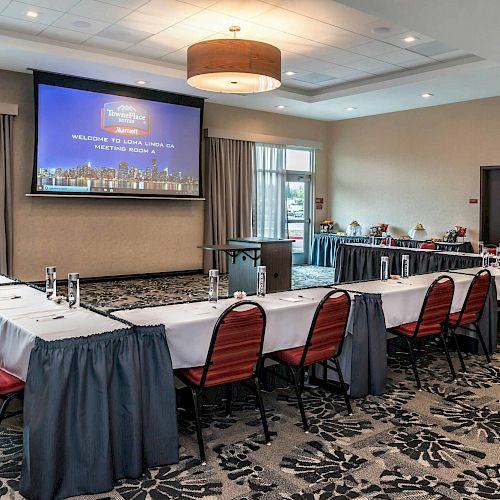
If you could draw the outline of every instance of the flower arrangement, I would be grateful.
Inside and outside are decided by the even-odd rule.
[[[245,291],[235,291],[233,295],[234,298],[238,300],[242,300],[246,298],[247,295]]]

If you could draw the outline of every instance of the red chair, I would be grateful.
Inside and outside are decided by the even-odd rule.
[[[442,341],[452,376],[454,381],[456,377],[444,336],[447,329],[447,325],[454,293],[454,281],[449,277],[444,275],[437,278],[431,285],[427,291],[421,310],[418,321],[405,324],[389,329],[390,332],[400,337],[405,339],[411,360],[412,366],[418,389],[421,390],[421,384],[417,369],[413,352],[413,343],[425,337],[435,336],[439,336]]]
[[[463,372],[465,373],[466,369],[463,358],[456,339],[456,329],[460,327],[477,334],[480,343],[486,356],[488,363],[492,363],[483,337],[481,333],[479,323],[482,317],[488,297],[491,280],[491,272],[484,268],[475,275],[470,285],[463,305],[461,311],[450,315],[448,324],[449,324],[451,334],[454,339]]]
[[[496,255],[496,246],[491,244],[489,244],[484,247],[485,252],[489,253],[489,254],[497,256]]]
[[[315,312],[305,345],[300,347],[274,352],[268,356],[288,367],[294,385],[304,429],[307,433],[309,426],[306,416],[302,399],[303,383],[303,372],[305,367],[318,363],[322,363],[325,375],[328,368],[337,372],[347,408],[348,414],[352,414],[352,409],[340,366],[337,358],[341,353],[349,315],[351,300],[348,293],[344,291],[333,290],[322,299]],[[333,360],[334,366],[327,365],[329,360]]]
[[[262,360],[262,352],[266,321],[265,311],[260,304],[252,301],[240,301],[230,306],[221,314],[214,328],[205,364],[204,366],[177,370],[175,375],[191,389],[194,405],[197,435],[201,462],[205,463],[205,452],[201,424],[201,413],[202,407],[200,399],[206,388],[222,385],[226,385],[226,411],[230,414],[231,386],[233,382],[253,380],[252,389],[255,391],[262,421],[266,442],[270,444],[270,437],[259,384],[259,377]]]
[[[391,238],[390,241],[390,245],[392,246],[396,246],[396,243],[394,238]],[[384,238],[383,241],[382,239],[380,245],[387,245],[387,239]]]
[[[6,416],[6,413],[9,405],[12,400],[17,397],[22,399],[24,388],[24,382],[16,377],[0,369],[0,398],[2,401],[2,405],[0,408],[0,425]],[[20,414],[22,410],[8,414],[8,418]]]
[[[437,249],[437,245],[432,241],[424,241],[426,242],[422,242],[419,247],[420,249],[435,250]]]

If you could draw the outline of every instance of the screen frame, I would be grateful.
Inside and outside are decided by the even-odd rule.
[[[37,70],[33,70],[35,128],[32,182],[30,196],[51,197],[73,197],[109,199],[114,198],[143,199],[203,200],[202,138],[204,111],[204,98],[139,87],[93,79]],[[38,132],[39,96],[38,88],[40,84],[99,93],[121,96],[198,108],[200,112],[200,122],[198,143],[199,147],[198,161],[199,189],[198,195],[185,194],[187,195],[143,193],[113,193],[45,192],[37,191]]]

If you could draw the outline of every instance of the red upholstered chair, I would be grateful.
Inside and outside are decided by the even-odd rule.
[[[432,241],[424,241],[426,242],[422,242],[419,247],[420,249],[435,250],[437,249],[437,245]]]
[[[454,293],[454,281],[448,276],[443,275],[437,278],[431,285],[427,291],[418,320],[415,322],[405,324],[389,329],[390,332],[400,337],[405,339],[408,349],[418,389],[421,390],[421,385],[413,353],[413,348],[414,342],[426,337],[435,336],[439,336],[442,341],[452,376],[455,380],[456,375],[453,367],[444,336],[447,329],[447,325]]]
[[[253,381],[251,387],[255,391],[262,421],[266,442],[270,444],[270,437],[259,384],[259,376],[261,365],[263,344],[266,322],[265,312],[261,305],[252,301],[240,301],[230,306],[221,314],[214,328],[205,364],[205,366],[176,370],[176,376],[190,388],[193,397],[200,458],[205,464],[205,453],[201,425],[201,413],[202,407],[200,399],[206,388],[222,385],[226,385],[226,410],[230,414],[230,395],[231,383],[241,381]]]
[[[390,242],[391,246],[396,246],[396,243],[394,238],[391,238]],[[384,239],[380,241],[382,242],[379,244],[383,245],[387,245],[387,240],[385,237]]]
[[[484,247],[485,252],[496,256],[496,246],[491,244],[489,244]]]
[[[451,333],[454,339],[462,368],[463,372],[466,372],[466,367],[455,336],[457,328],[460,327],[476,333],[486,356],[488,363],[491,363],[490,356],[479,326],[479,322],[482,317],[488,296],[491,280],[491,272],[484,268],[475,275],[470,285],[461,311],[450,315],[448,324]]]
[[[287,366],[293,382],[295,389],[304,429],[307,432],[309,425],[306,417],[301,394],[303,389],[303,372],[305,367],[318,363],[322,363],[326,375],[327,368],[337,372],[349,415],[353,413],[340,366],[337,358],[341,353],[349,315],[351,301],[348,293],[344,291],[333,290],[322,299],[315,312],[305,345],[300,347],[274,352],[268,356]],[[328,365],[329,360],[333,361],[333,366]]]
[[[22,398],[25,383],[16,377],[0,369],[0,400],[2,401],[2,405],[0,408],[0,424],[7,415],[6,414],[9,404],[15,397]],[[21,410],[8,414],[8,417],[14,416],[20,414]]]

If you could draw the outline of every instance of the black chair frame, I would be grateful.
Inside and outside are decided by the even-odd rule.
[[[304,431],[308,432],[309,424],[306,416],[302,398],[302,394],[304,387],[304,365],[311,342],[318,317],[326,301],[332,296],[339,293],[346,296],[348,300],[348,309],[350,312],[351,300],[349,294],[343,290],[334,289],[324,296],[316,308],[309,330],[307,339],[305,343],[300,363],[296,366],[291,365],[280,360],[278,361],[287,367],[289,373],[291,378],[284,377],[277,373],[274,373],[275,376],[293,384],[295,391],[301,416]],[[323,379],[321,380],[314,377],[321,387],[326,388],[338,388],[330,383],[327,378],[327,369],[335,371],[338,375],[340,385],[347,409],[348,415],[352,415],[352,409],[348,392],[338,360],[342,350],[346,334],[346,330],[349,314],[348,314],[343,328],[344,332],[337,351],[331,359],[334,365],[329,365],[327,360],[321,362],[323,369]],[[312,369],[315,370],[315,364]]]
[[[22,409],[7,414],[8,407],[12,401],[16,398],[23,400],[24,391],[20,391],[11,393],[0,396],[0,400],[3,402],[0,408],[0,425],[5,418],[10,418],[18,415],[22,413]]]
[[[206,456],[202,432],[201,422],[202,406],[201,399],[206,389],[205,385],[209,369],[212,363],[211,360],[217,337],[219,330],[227,315],[236,309],[246,305],[258,308],[262,316],[263,321],[261,339],[259,349],[257,353],[257,360],[252,377],[253,384],[249,384],[248,381],[242,381],[255,393],[257,401],[256,402],[259,408],[266,442],[269,445],[271,441],[259,382],[262,363],[262,355],[264,338],[266,326],[266,315],[264,309],[259,303],[249,300],[243,300],[229,306],[219,317],[214,327],[211,340],[199,385],[195,385],[179,371],[175,372],[176,376],[191,390],[193,400],[197,437],[200,459],[204,465],[206,462]],[[232,386],[232,382],[224,384],[226,397],[225,404],[227,416],[231,414]]]
[[[490,364],[491,360],[487,346],[481,332],[479,324],[482,318],[488,297],[487,293],[481,309],[477,314],[475,322],[471,323],[472,327],[464,326],[460,325],[473,289],[473,287],[476,282],[482,275],[487,274],[489,277],[490,284],[492,277],[490,271],[483,269],[475,275],[470,285],[456,324],[456,326],[449,325],[449,330],[454,341],[463,373],[466,373],[466,368],[463,357],[456,336],[456,331],[459,327],[471,332],[476,333],[479,341],[485,354],[488,363]]]
[[[429,297],[435,285],[440,281],[444,279],[449,280],[452,286],[452,298],[455,290],[455,285],[453,280],[450,276],[442,275],[436,278],[428,288],[422,305],[414,332],[412,337],[405,336],[390,328],[389,331],[400,338],[404,338],[409,355],[418,390],[421,391],[421,383],[416,364],[415,356],[413,352],[415,340],[419,341],[423,337],[417,337],[421,325],[423,321],[424,315]],[[451,308],[451,301],[447,312],[446,319],[441,325],[441,332],[436,335],[432,335],[432,337],[439,336],[444,349],[449,367],[452,375],[452,379],[456,380],[456,374],[451,359],[445,337],[448,325],[448,320]],[[452,333],[456,346],[458,345],[453,332]]]

